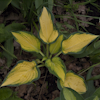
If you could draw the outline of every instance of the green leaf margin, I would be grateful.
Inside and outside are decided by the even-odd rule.
[[[62,90],[63,89],[60,84],[60,79],[57,79],[57,86],[59,90]],[[81,79],[82,78],[87,90],[88,90],[88,87],[86,82],[83,76],[78,75]],[[75,75],[77,75],[76,73],[71,70],[69,70],[66,74],[71,72],[72,73]],[[70,87],[65,87],[68,88]],[[84,94],[83,92],[82,94]],[[75,90],[74,89],[74,91],[75,91]],[[85,93],[86,93],[86,92],[85,91]]]
[[[71,55],[76,54],[74,55],[83,53],[87,46],[96,39],[96,38],[93,40],[84,47],[80,50],[82,51],[76,52],[78,53],[72,52],[66,53],[69,55]],[[70,34],[67,39],[72,35],[79,33],[79,34],[83,34],[84,33],[93,35],[95,34],[84,32],[74,32]],[[66,54],[62,52],[65,56]],[[62,48],[62,43],[61,46]]]
[[[54,23],[54,17],[53,13],[48,9],[50,8],[45,7],[47,10],[49,14],[50,12],[51,18],[53,25],[54,30],[57,30],[58,32],[58,36],[53,42],[49,43],[44,42],[40,37],[39,33],[41,28],[41,26],[38,33],[38,35],[39,39],[42,40],[43,43],[46,44],[50,44],[55,42],[58,38],[60,33],[59,32],[59,31]],[[38,22],[39,20],[39,19],[42,13],[43,9],[42,9],[38,17]],[[39,21],[39,25],[40,27],[40,23]]]
[[[13,31],[14,32],[19,34],[21,34],[20,32],[24,32],[28,34],[33,35],[38,40],[39,45],[41,46],[41,43],[40,40],[34,35],[31,32],[28,32],[28,31],[16,31],[17,32]],[[28,51],[24,49],[21,47],[22,48],[22,50],[26,51],[26,52],[36,52],[36,51]],[[17,38],[15,36],[13,36],[17,43]],[[39,51],[41,50],[41,47]],[[38,51],[37,53],[39,53]],[[20,43],[19,44],[20,44]],[[21,45],[20,45],[21,46]]]
[[[55,71],[54,73],[51,69],[48,68],[46,62],[45,61],[45,65],[48,69],[50,73],[51,73],[57,77],[58,79],[59,77],[56,73],[55,75]],[[64,67],[63,69],[65,74],[66,74],[66,67],[64,63],[60,58],[61,57],[55,57],[58,58],[59,58],[59,60]],[[54,56],[51,60],[50,58],[51,62],[53,58],[55,58]],[[48,58],[46,61],[49,60]]]
[[[37,65],[36,61],[33,60],[31,61],[27,61],[29,62],[30,62],[34,61],[36,64],[36,68],[38,72],[38,77],[34,79],[30,82],[29,82],[25,84],[30,84],[34,81],[38,80],[39,79],[41,74],[40,70],[37,66]],[[23,63],[23,62],[28,60],[21,60],[17,62],[17,64],[11,69],[14,69],[19,63]],[[21,85],[23,84],[21,84],[17,84],[13,85],[6,85],[9,86],[15,86],[13,87]],[[3,81],[2,84],[6,81],[6,79],[10,72],[9,72]]]

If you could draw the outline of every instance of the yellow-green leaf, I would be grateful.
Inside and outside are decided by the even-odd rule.
[[[61,43],[63,39],[63,35],[60,35],[56,41],[54,43],[50,44],[50,53],[53,54],[57,53],[61,47]]]
[[[68,38],[68,39],[63,41],[62,44],[62,51],[65,55],[66,54],[70,52],[76,53],[80,51],[92,41],[99,36],[90,34],[82,33],[84,34],[76,33],[72,35]]]
[[[66,75],[66,77],[64,83],[61,79],[60,81],[61,87],[67,87],[71,88],[77,92],[81,94],[86,92],[87,89],[86,88],[85,82],[84,82],[83,78],[71,72],[68,72]]]
[[[92,100],[99,100],[99,97],[97,96]]]
[[[55,57],[51,59],[47,59],[45,63],[45,66],[48,68],[49,72],[53,74],[57,77],[63,81],[64,81],[66,72],[66,68],[62,60],[58,57]]]
[[[30,62],[28,61],[19,61],[21,62],[17,62],[19,63],[10,71],[5,79],[2,84],[1,87],[6,86],[15,86],[29,83],[33,81],[34,80],[38,79],[40,75],[39,70],[38,68],[37,70],[36,63],[35,61]]]
[[[44,6],[40,17],[39,18],[40,26],[40,30],[39,34],[41,39],[46,43],[50,43],[54,41],[55,41],[58,36],[59,35],[57,30],[53,28],[55,27],[54,26],[52,20],[51,15]]]
[[[21,47],[25,50],[29,52],[34,52],[32,51],[39,52],[40,50],[40,42],[34,35],[29,33],[30,32],[20,31],[18,32],[12,32],[13,36],[15,37],[17,42],[20,43]]]
[[[72,89],[70,88],[66,88],[65,86],[61,91],[61,100],[84,100],[84,98],[82,97],[82,95],[81,95]],[[62,97],[64,97],[62,98]],[[65,98],[63,99],[63,98]]]

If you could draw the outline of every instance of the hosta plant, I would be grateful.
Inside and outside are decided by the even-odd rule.
[[[24,31],[12,32],[13,35],[16,41],[21,45],[22,49],[28,52],[33,52],[40,53],[43,57],[43,59],[34,60],[30,61],[21,60],[17,62],[17,63],[14,67],[8,74],[4,80],[1,86],[1,87],[8,86],[18,86],[24,84],[29,84],[39,79],[40,77],[40,71],[39,67],[47,67],[50,73],[54,75],[58,78],[57,85],[61,92],[61,94],[59,98],[56,98],[56,100],[83,100],[83,97],[80,95],[87,91],[87,86],[83,77],[75,74],[75,73],[71,71],[67,71],[66,67],[63,61],[60,57],[58,57],[61,53],[66,54],[81,54],[90,43],[98,37],[99,36],[88,33],[77,32],[70,34],[70,35],[66,40],[63,36],[63,34],[59,33],[59,32],[53,22],[54,22],[54,17],[52,13],[45,7],[43,7],[43,8],[39,17],[38,17],[40,25],[39,36],[39,38],[35,37],[32,33]],[[41,48],[41,44],[44,43],[46,47],[45,53]],[[40,41],[41,39],[41,43]]]

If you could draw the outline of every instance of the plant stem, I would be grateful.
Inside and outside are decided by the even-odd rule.
[[[18,59],[17,58],[16,56],[12,54],[8,51],[2,46],[1,47],[2,49],[14,58]]]
[[[54,56],[57,57],[63,52],[61,51],[56,55]]]
[[[78,71],[79,76],[80,75],[85,72],[91,68],[95,67],[95,66],[100,64],[100,63],[96,63],[98,64],[95,64],[91,66],[79,73]]]
[[[49,55],[49,44],[47,44],[46,47],[47,52],[46,53],[47,59]]]
[[[49,57],[50,59],[52,57],[52,53]]]
[[[39,52],[44,58],[45,54],[44,56],[43,52],[39,51]]]
[[[44,63],[43,65],[39,65],[37,66],[38,68],[41,67],[45,66]]]

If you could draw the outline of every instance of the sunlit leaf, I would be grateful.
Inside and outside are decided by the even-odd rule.
[[[61,86],[63,87],[67,87],[71,88],[77,92],[81,94],[85,92],[86,92],[87,89],[86,88],[85,82],[84,82],[83,78],[77,75],[76,75],[72,72],[68,72],[66,75],[66,77],[64,83],[61,79],[60,82]]]
[[[59,78],[60,78],[63,82],[65,78],[66,68],[62,60],[58,57],[55,57],[51,59],[47,59],[45,65],[48,69],[50,73],[54,74],[55,76]]]
[[[82,34],[78,33],[74,33],[76,34],[72,34],[68,39],[63,41],[62,44],[62,50],[64,54],[70,53],[71,52],[75,53],[79,52],[86,46],[96,38],[99,36],[85,33]]]
[[[53,54],[57,53],[59,50],[61,46],[61,43],[63,39],[63,35],[60,35],[56,41],[54,43],[50,44],[50,53]]]
[[[17,86],[18,85],[31,83],[32,81],[38,79],[40,75],[39,69],[36,67],[36,62],[35,61],[29,62],[30,61],[25,61],[21,60],[23,61],[19,61],[15,67],[10,71],[5,79],[2,84],[1,87],[6,86]]]
[[[94,45],[95,41],[92,42],[92,43],[85,48],[84,49],[82,53],[78,53],[77,55],[77,53],[73,54],[70,54],[76,58],[80,58],[88,56],[92,54],[92,52],[93,54],[95,50]]]
[[[18,31],[20,32],[12,32],[13,36],[15,37],[17,42],[20,43],[21,47],[25,50],[29,52],[36,51],[34,52],[39,52],[40,50],[40,42],[35,36],[28,32],[22,31]]]
[[[54,41],[55,41],[59,34],[58,35],[58,31],[54,28],[53,22],[51,16],[51,15],[45,7],[44,6],[41,14],[39,18],[40,26],[40,30],[39,35],[42,40],[46,43],[50,43]]]

